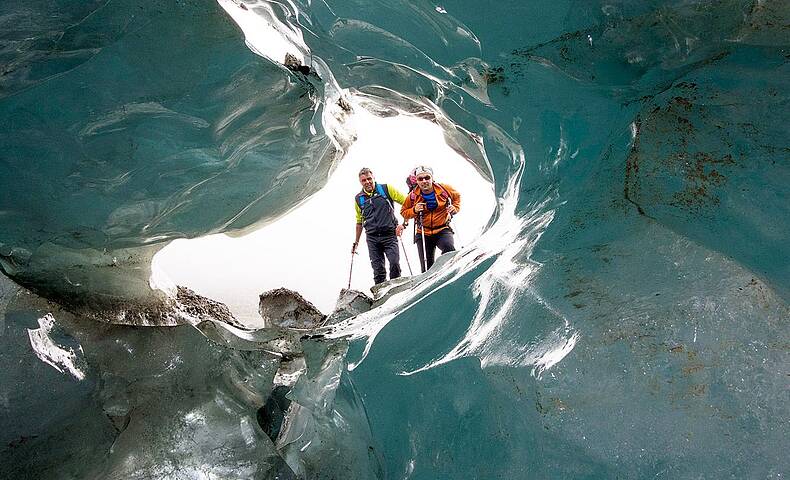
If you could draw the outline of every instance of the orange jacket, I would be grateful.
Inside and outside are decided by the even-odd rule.
[[[443,184],[439,186],[434,182],[434,192],[436,196],[438,206],[434,211],[423,210],[423,221],[425,229],[425,235],[433,235],[449,227],[450,216],[446,209],[448,205],[448,201],[451,201],[457,212],[460,211],[461,197],[459,193],[449,185]],[[412,192],[407,195],[401,209],[401,216],[406,220],[414,218],[418,216],[414,210],[414,205],[418,203],[426,203],[418,186]],[[423,231],[418,224],[417,232]]]

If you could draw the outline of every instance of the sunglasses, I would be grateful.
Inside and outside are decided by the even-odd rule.
[[[426,181],[431,179],[431,176],[419,176],[415,179],[417,179],[417,181]]]

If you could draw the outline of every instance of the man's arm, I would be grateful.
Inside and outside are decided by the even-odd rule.
[[[399,204],[403,205],[406,199],[403,193],[402,193],[397,189],[393,187],[389,184],[387,184],[387,192],[390,198],[395,202]],[[396,226],[396,236],[400,237],[404,229],[408,224],[408,219],[404,218],[404,224]]]
[[[399,204],[403,205],[405,200],[406,196],[396,188],[389,184],[387,184],[388,193],[391,199],[395,202]]]
[[[360,239],[363,228],[363,218],[362,214],[361,209],[357,202],[355,201],[356,224],[355,235],[355,239],[351,249],[352,254],[355,253],[357,247]]]
[[[414,209],[412,203],[411,196],[406,197],[402,205],[401,212],[401,216],[406,220],[408,220],[415,217]]]
[[[461,207],[461,197],[460,193],[453,188],[445,185],[452,202],[455,211],[452,213],[454,214],[459,212]]]
[[[352,254],[355,253],[357,247],[360,239],[363,228],[363,225],[359,222],[356,226],[355,236],[355,240],[352,246],[352,251],[351,249]]]

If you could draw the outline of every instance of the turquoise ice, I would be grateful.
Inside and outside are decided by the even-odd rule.
[[[0,286],[1,476],[12,478],[679,478],[782,478],[787,475],[789,242],[788,181],[788,9],[780,2],[593,1],[432,3],[419,1],[221,2],[5,2],[0,13],[0,266],[7,277]],[[245,230],[277,217],[321,187],[353,138],[344,135],[345,98],[365,98],[369,109],[381,115],[414,114],[443,126],[448,141],[493,182],[499,203],[485,233],[431,274],[393,293],[380,307],[325,332],[324,340],[289,338],[280,347],[304,356],[307,369],[289,394],[293,406],[289,434],[274,440],[265,435],[257,415],[269,396],[281,358],[271,354],[272,332],[243,333],[217,326],[139,327],[111,325],[126,308],[144,308],[162,299],[148,287],[150,257],[171,239]],[[254,37],[266,24],[310,71],[298,74]]]

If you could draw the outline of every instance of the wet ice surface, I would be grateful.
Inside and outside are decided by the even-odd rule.
[[[0,385],[2,476],[41,478],[208,478],[212,476],[336,478],[781,478],[787,474],[788,259],[787,133],[781,113],[787,110],[786,8],[771,2],[579,2],[416,5],[408,2],[331,2],[277,4],[244,2],[156,4],[89,4],[85,12],[63,7],[61,15],[37,15],[38,4],[15,5],[5,21],[3,58],[11,58],[2,81],[2,162],[11,173],[3,177],[1,257],[3,271],[53,299],[96,293],[147,295],[149,242],[216,232],[272,218],[320,188],[349,138],[343,128],[342,88],[356,89],[381,116],[404,109],[438,122],[450,145],[493,178],[497,207],[486,231],[429,275],[395,288],[377,308],[309,339],[207,323],[173,328],[106,327],[15,296],[13,286],[1,290],[3,370]],[[298,52],[316,72],[302,77],[254,57],[230,19],[258,16],[304,34]],[[295,404],[278,443],[267,436],[257,414],[273,390],[273,379],[290,379],[303,371],[292,392]],[[38,359],[37,352],[81,352],[82,381]],[[47,335],[57,349],[35,349],[30,336],[49,312],[56,323]],[[291,362],[277,377],[278,352],[301,351],[305,363]]]
[[[165,240],[244,228],[267,218],[274,218],[323,185],[338,152],[324,131],[313,100],[316,89],[251,53],[230,18],[213,2],[151,2],[144,5],[124,1],[110,5],[88,2],[93,8],[17,1],[4,5],[2,17],[4,72],[0,94],[0,141],[4,171],[0,257],[5,272],[52,299],[95,307],[121,299],[144,301],[149,296],[150,258]]]
[[[100,326],[57,309],[38,320],[34,318],[53,306],[24,291],[10,302],[3,331],[0,358],[16,367],[2,371],[3,419],[3,461],[0,472],[4,478],[281,478],[316,478],[315,472],[340,478],[377,478],[381,469],[380,454],[372,438],[362,404],[349,378],[340,379],[345,367],[345,343],[296,338],[289,348],[268,341],[227,344],[213,332],[188,326],[158,328],[154,327]],[[261,412],[277,384],[283,384],[276,376],[286,351],[290,358],[302,357],[302,368],[287,388],[290,407],[278,435],[268,436],[263,428],[271,420]],[[49,347],[50,361],[38,361],[43,349],[25,326],[41,322],[40,335],[51,339],[57,330],[57,344],[81,344],[77,363],[88,368],[68,371],[50,359],[57,348]]]

